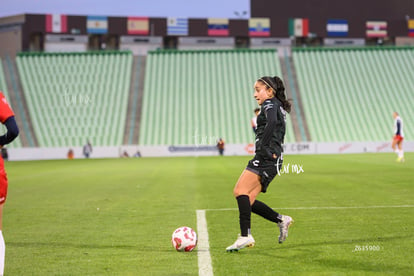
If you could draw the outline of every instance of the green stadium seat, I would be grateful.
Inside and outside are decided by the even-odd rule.
[[[18,55],[17,60],[18,67],[34,130],[40,146],[49,147],[82,146],[88,138],[94,146],[117,146],[122,144],[126,119],[127,103],[132,66],[132,54],[128,52],[118,52],[90,53],[83,53],[23,54]],[[111,126],[110,131],[103,133],[99,131],[106,124]],[[48,127],[44,127],[45,123]]]
[[[219,50],[197,51],[159,51],[149,52],[147,59],[139,140],[141,145],[178,145],[215,144],[217,139],[221,137],[225,139],[227,143],[237,144],[254,143],[254,136],[250,126],[250,121],[254,114],[253,110],[257,105],[253,97],[253,84],[255,80],[264,75],[282,75],[279,59],[276,50]],[[294,142],[293,124],[288,120],[286,137],[285,142]]]
[[[414,48],[368,48],[326,49],[294,49],[293,58],[297,72],[297,77],[312,142],[389,141],[392,136],[393,127],[392,111],[398,111],[404,119],[406,126],[414,123],[414,110],[412,106],[412,99],[414,83],[413,73],[414,69]],[[414,134],[412,128],[404,128],[405,137],[413,137]]]

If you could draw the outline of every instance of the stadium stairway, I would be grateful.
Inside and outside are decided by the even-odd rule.
[[[310,136],[308,127],[306,119],[304,115],[303,106],[298,85],[297,84],[297,78],[296,71],[291,55],[290,50],[286,48],[282,49],[283,53],[279,54],[280,63],[282,72],[282,76],[285,84],[286,92],[287,97],[293,101],[293,105],[292,110],[290,114],[295,137],[297,142],[303,142],[310,141]]]
[[[20,133],[15,142],[17,146],[28,147],[37,147],[38,143],[32,126],[31,119],[27,111],[28,110],[26,100],[24,96],[21,82],[19,76],[15,59],[8,56],[2,61],[4,70],[4,75],[8,92],[9,100],[15,114],[16,121],[20,129]]]
[[[123,141],[124,145],[129,145],[138,144],[139,131],[140,127],[141,116],[142,106],[142,100],[144,87],[144,83],[146,64],[146,56],[134,56],[133,60],[130,89],[128,101],[128,105],[127,116],[125,126],[125,132]]]

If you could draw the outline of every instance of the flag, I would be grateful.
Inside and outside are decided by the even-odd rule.
[[[250,19],[249,20],[249,36],[256,37],[270,36],[270,19],[268,18],[252,18]]]
[[[67,17],[66,15],[56,14],[47,14],[45,19],[46,32],[49,33],[66,33],[67,31]]]
[[[108,30],[108,24],[107,17],[105,16],[88,16],[87,19],[87,32],[93,34],[106,34]]]
[[[208,35],[211,36],[228,36],[229,34],[229,21],[228,19],[212,18],[208,18]]]
[[[367,21],[366,24],[366,36],[369,37],[386,37],[387,35],[387,22],[385,21]]]
[[[171,18],[171,17],[167,19],[167,33],[168,35],[187,36],[188,34],[188,19],[186,18]]]
[[[306,18],[290,18],[289,21],[289,34],[290,36],[301,37],[307,37],[309,33],[309,20]]]
[[[149,18],[147,17],[128,17],[127,24],[127,32],[128,34],[147,35],[149,34]]]
[[[408,36],[410,37],[414,37],[414,19],[409,19],[408,22]]]
[[[328,36],[341,37],[346,37],[348,34],[348,22],[347,20],[339,19],[329,19],[327,23],[327,34]]]

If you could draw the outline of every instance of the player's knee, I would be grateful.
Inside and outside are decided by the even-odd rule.
[[[241,195],[248,195],[248,193],[242,189],[241,189],[237,187],[235,187],[233,191],[233,196],[236,198]]]
[[[233,195],[236,199],[239,195],[241,195],[238,189],[236,188],[234,188],[233,191]]]

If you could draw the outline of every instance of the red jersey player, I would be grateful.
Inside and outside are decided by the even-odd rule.
[[[403,122],[401,118],[397,112],[393,112],[394,124],[394,135],[392,143],[392,147],[395,152],[397,153],[398,157],[397,162],[404,162],[404,152],[402,146],[404,138],[403,129]]]
[[[17,137],[19,132],[14,116],[14,114],[6,99],[0,90],[0,119],[1,123],[5,125],[7,129],[7,131],[4,135],[0,136],[0,148],[7,144],[11,142]],[[7,194],[8,182],[7,177],[4,166],[4,160],[0,155],[0,275],[4,274],[5,247],[4,239],[2,233],[2,221],[3,207],[6,200]]]

